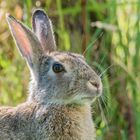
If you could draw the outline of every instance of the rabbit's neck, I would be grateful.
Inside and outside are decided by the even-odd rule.
[[[89,104],[79,105],[59,105],[51,104],[43,106],[41,105],[39,110],[37,113],[37,114],[39,121],[44,123],[44,120],[46,120],[47,128],[46,127],[48,135],[49,134],[53,134],[50,136],[50,140],[51,138],[54,139],[74,139],[81,140],[79,139],[88,140],[95,140],[95,132],[94,125],[92,121],[91,110],[91,108]],[[53,133],[54,131],[56,133]],[[53,129],[53,132],[52,131]]]

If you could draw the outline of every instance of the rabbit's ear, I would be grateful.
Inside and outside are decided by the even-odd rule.
[[[47,15],[43,10],[37,9],[39,10],[35,10],[32,17],[32,22],[33,30],[37,36],[44,50],[47,51],[52,52],[50,51],[55,51],[56,47],[56,45],[53,31],[51,21]]]
[[[41,45],[38,39],[34,33],[27,27],[10,15],[8,15],[6,16],[9,27],[14,39],[21,54],[27,61],[31,67],[33,65],[33,61],[34,61],[41,55],[43,51],[42,50]]]

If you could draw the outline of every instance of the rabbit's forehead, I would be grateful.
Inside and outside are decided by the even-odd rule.
[[[86,63],[85,59],[82,55],[74,53],[68,53],[70,52],[66,53],[62,53],[58,52],[58,53],[56,52],[55,54],[54,52],[52,56],[51,54],[53,61],[61,62],[60,63],[64,64],[67,68],[72,69],[77,69],[81,70],[80,69],[84,70],[91,69],[89,65]]]
[[[55,52],[51,54],[52,58],[55,60],[57,60],[63,62],[69,62],[67,61],[72,62],[81,61],[79,60],[85,61],[84,57],[83,56],[79,54],[66,52],[67,53],[63,52],[61,53],[59,52]]]

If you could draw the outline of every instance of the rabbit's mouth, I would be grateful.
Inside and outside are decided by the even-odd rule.
[[[78,96],[74,97],[74,101],[76,98],[76,102],[78,100],[84,102],[91,102],[91,103],[95,101],[96,99],[97,98],[101,96],[102,94],[102,82],[100,81],[97,83],[92,81],[88,81],[86,84],[86,86],[85,91],[80,93]]]
[[[89,101],[93,102],[95,100],[97,100],[95,99],[99,97],[99,95],[95,96],[87,96],[80,98],[84,101]]]
[[[82,100],[93,100],[94,97],[83,97]]]

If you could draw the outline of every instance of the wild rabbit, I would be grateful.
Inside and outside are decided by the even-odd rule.
[[[43,10],[37,9],[33,14],[32,20],[33,32],[30,29],[10,15],[7,15],[7,19],[11,32],[19,50],[21,54],[25,59],[29,67],[31,74],[30,90],[29,96],[26,102],[15,107],[0,107],[0,140],[95,140],[96,135],[94,125],[92,121],[91,110],[90,106],[92,102],[96,97],[101,95],[102,91],[102,83],[100,78],[92,69],[86,62],[83,56],[78,54],[67,52],[60,52],[56,51],[56,45],[53,33],[52,25],[50,20],[46,14]]]

